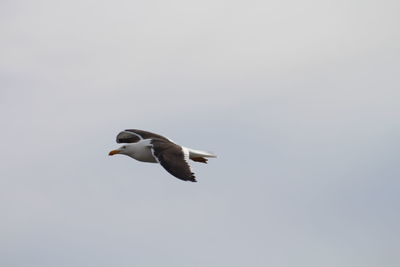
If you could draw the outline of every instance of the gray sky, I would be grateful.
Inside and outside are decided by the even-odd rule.
[[[89,1],[4,1],[0,1],[0,120],[2,124],[0,164],[0,265],[9,267],[144,266],[268,266],[340,267],[399,266],[400,206],[399,136],[400,132],[400,22],[398,1],[309,1]],[[140,163],[123,156],[108,157],[106,153],[117,146],[114,142],[116,133],[128,127],[149,130],[168,136],[184,146],[213,151],[220,156],[207,165],[193,164],[199,183],[186,183],[172,177],[158,165]]]

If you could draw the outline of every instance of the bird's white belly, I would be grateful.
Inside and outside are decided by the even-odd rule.
[[[146,162],[158,163],[157,162],[157,160],[155,159],[151,150],[149,147],[144,147],[139,151],[137,151],[131,156],[135,159],[139,161]]]

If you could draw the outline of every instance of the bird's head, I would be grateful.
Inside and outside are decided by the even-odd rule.
[[[133,146],[129,145],[124,145],[119,148],[111,151],[110,151],[108,155],[111,156],[117,154],[122,154],[130,156],[130,155],[134,153],[133,148]]]

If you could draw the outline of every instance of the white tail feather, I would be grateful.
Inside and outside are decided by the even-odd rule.
[[[215,158],[218,156],[213,153],[199,150],[197,150],[189,148],[185,148],[188,149],[190,156],[191,157],[204,157]]]

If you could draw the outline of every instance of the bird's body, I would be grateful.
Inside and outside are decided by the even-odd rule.
[[[156,158],[154,156],[150,147],[150,139],[144,139],[146,140],[141,140],[136,143],[134,143],[124,146],[128,149],[125,150],[129,153],[121,153],[133,158],[139,161],[144,162],[156,163],[158,162]]]
[[[184,147],[176,144],[171,140],[163,136],[142,130],[131,129],[120,132],[116,139],[117,143],[126,143],[118,149],[111,151],[108,155],[123,154],[142,162],[159,163],[172,175],[182,180],[196,182],[195,177],[190,168],[189,163],[189,159],[199,162],[207,163],[207,158],[216,157],[216,154]]]

